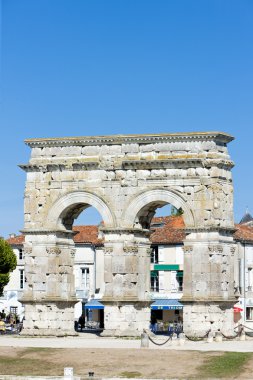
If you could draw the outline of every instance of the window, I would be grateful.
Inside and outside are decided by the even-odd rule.
[[[177,271],[176,280],[177,278],[178,286],[178,291],[183,291],[183,271]]]
[[[252,291],[252,272],[253,274],[252,269],[251,267],[248,267],[248,291]]]
[[[22,268],[20,271],[20,289],[23,289],[24,287],[24,271]]]
[[[89,268],[82,268],[81,271],[81,288],[84,289],[85,289],[89,288],[89,283],[90,279],[89,274]]]
[[[155,264],[159,262],[158,251],[158,246],[156,246],[152,248],[151,257],[151,263],[154,263]]]
[[[23,249],[19,249],[19,260],[22,260],[23,258]]]
[[[157,271],[151,271],[151,291],[158,292],[159,292],[159,272]]]
[[[11,306],[10,309],[10,313],[16,315],[17,315],[18,311],[18,307]]]
[[[246,307],[246,320],[253,320],[253,307]]]

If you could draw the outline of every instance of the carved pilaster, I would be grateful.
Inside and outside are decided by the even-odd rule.
[[[70,254],[72,258],[74,258],[76,253],[76,249],[72,248],[70,251]]]
[[[184,252],[184,253],[188,253],[188,254],[192,253],[193,249],[193,246],[183,246],[182,248]]]
[[[236,248],[237,247],[234,246],[230,247],[230,251],[232,256],[233,256],[236,250]]]
[[[104,247],[104,255],[109,255],[113,252],[113,248],[111,247]]]
[[[49,255],[54,255],[59,256],[61,252],[61,249],[58,247],[47,247],[46,250]]]
[[[24,256],[29,255],[32,253],[32,247],[24,247],[23,252]]]
[[[220,245],[211,245],[213,246],[208,246],[209,253],[210,252],[215,252],[222,253],[223,251],[223,247]]]
[[[129,254],[133,254],[138,253],[138,247],[136,246],[125,246],[127,247],[123,247],[123,249],[124,253]]]

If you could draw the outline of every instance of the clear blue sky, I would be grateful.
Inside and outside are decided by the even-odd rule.
[[[10,232],[18,232],[23,226],[23,198],[25,175],[16,165],[28,162],[30,152],[23,142],[25,138],[95,135],[101,134],[206,131],[217,130],[235,135],[236,140],[230,144],[230,153],[236,165],[233,171],[235,191],[235,220],[239,221],[246,208],[253,214],[252,180],[253,119],[253,0],[247,0],[77,0],[1,0],[1,137],[0,160],[1,166],[0,235],[7,237]]]

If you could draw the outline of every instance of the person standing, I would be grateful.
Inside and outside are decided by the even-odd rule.
[[[85,329],[85,313],[83,312],[79,318],[78,322],[79,326],[80,324],[81,332],[84,327]]]

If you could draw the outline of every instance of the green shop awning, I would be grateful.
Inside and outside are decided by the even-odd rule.
[[[183,305],[176,299],[158,299],[153,303],[151,305],[151,309],[154,310],[181,310],[183,309]]]
[[[155,264],[154,266],[154,270],[167,271],[175,271],[180,269],[179,265],[177,264],[168,265],[166,264]]]

